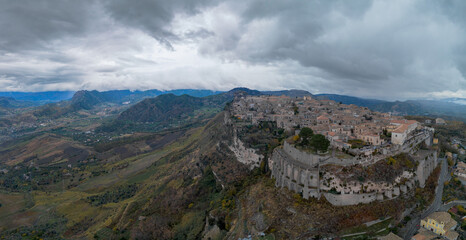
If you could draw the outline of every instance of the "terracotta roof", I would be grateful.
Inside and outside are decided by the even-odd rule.
[[[329,118],[323,115],[322,115],[318,117],[317,116],[317,120],[329,120]]]
[[[420,228],[419,233],[412,237],[413,240],[429,240],[434,239],[438,236],[437,235],[430,231],[423,228]]]
[[[399,127],[392,131],[392,132],[397,133],[403,133],[407,131],[408,130],[408,126],[407,124],[403,124],[399,126]]]
[[[376,137],[380,135],[377,134],[372,132],[364,132],[360,135],[365,136]]]
[[[450,240],[453,240],[458,238],[459,234],[455,231],[448,231],[445,233],[445,237]]]
[[[389,123],[396,124],[406,124],[410,125],[412,124],[419,123],[415,120],[409,120],[403,119],[401,120],[391,120],[391,122]]]

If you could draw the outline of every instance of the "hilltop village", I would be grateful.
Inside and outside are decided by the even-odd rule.
[[[431,148],[434,129],[423,126],[418,122],[386,113],[373,112],[367,108],[354,105],[346,105],[329,100],[316,100],[309,96],[296,98],[281,96],[243,96],[235,99],[231,107],[231,115],[240,121],[255,125],[265,122],[275,122],[280,127],[295,137],[284,140],[282,145],[274,150],[268,164],[277,187],[284,187],[301,194],[305,198],[313,197],[318,198],[324,196],[333,205],[350,205],[394,198],[413,190],[416,186],[423,187],[427,179],[437,165],[437,151]],[[295,144],[300,132],[304,128],[311,128],[314,134],[322,134],[329,142],[330,146],[326,152],[310,151]],[[258,165],[263,156],[250,149],[246,149],[241,141],[235,138],[232,150],[243,163]],[[379,169],[382,162],[395,165],[397,160],[402,161],[404,165],[392,171],[389,169],[386,177],[372,177],[366,173],[360,174],[361,170],[372,166]],[[401,160],[396,156],[403,156]]]

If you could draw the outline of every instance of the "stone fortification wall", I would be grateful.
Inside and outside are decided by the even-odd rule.
[[[272,172],[272,177],[276,178],[276,187],[285,187],[295,192],[302,193],[304,198],[314,197],[318,198],[320,197],[319,190],[320,183],[319,178],[319,169],[317,165],[316,167],[307,165],[295,160],[282,149],[278,148],[274,150],[271,159],[271,163],[270,167]]]
[[[340,194],[324,193],[325,198],[333,205],[337,206],[356,205],[360,203],[366,204],[377,200],[377,193],[373,193],[351,194]]]
[[[327,159],[329,157],[324,157],[317,155],[304,152],[299,150],[292,146],[287,142],[285,141],[283,146],[283,150],[295,160],[307,165],[312,166],[314,166],[318,164],[321,160],[323,161]]]
[[[417,157],[420,162],[416,175],[403,173],[396,182],[388,184],[381,184],[386,187],[375,188],[380,184],[367,183],[368,187],[363,188],[369,192],[362,192],[362,186],[357,186],[353,188],[339,186],[336,176],[331,177],[332,180],[330,185],[325,185],[328,179],[327,172],[321,180],[319,172],[320,171],[319,162],[309,161],[314,158],[308,154],[304,154],[300,151],[285,143],[283,148],[276,148],[273,153],[269,161],[269,166],[272,172],[272,177],[275,178],[277,187],[284,187],[297,193],[301,193],[305,199],[312,197],[319,198],[323,195],[331,204],[338,206],[365,204],[370,202],[396,198],[411,191],[416,188],[416,180],[423,184],[437,164],[436,151],[426,151],[421,153]],[[340,194],[330,193],[331,189],[336,190]],[[399,182],[403,178],[407,179],[407,181]],[[376,186],[371,188],[372,185]]]
[[[424,188],[426,180],[430,175],[438,164],[437,151],[432,150],[432,151],[421,150],[414,156],[415,158],[419,163],[419,164],[416,170],[416,180],[418,180],[421,188]]]

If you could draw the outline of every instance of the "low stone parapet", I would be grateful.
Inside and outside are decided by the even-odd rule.
[[[339,206],[356,205],[361,203],[366,204],[374,201],[377,200],[377,193],[373,193],[351,194],[342,194],[322,193],[325,197],[332,205]]]

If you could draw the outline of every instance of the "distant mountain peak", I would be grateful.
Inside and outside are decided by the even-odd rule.
[[[85,90],[81,90],[76,92],[73,96],[71,100],[71,105],[76,109],[84,109],[88,110],[97,105],[101,103],[105,102],[105,99],[100,95],[98,91],[95,90],[91,91]]]

